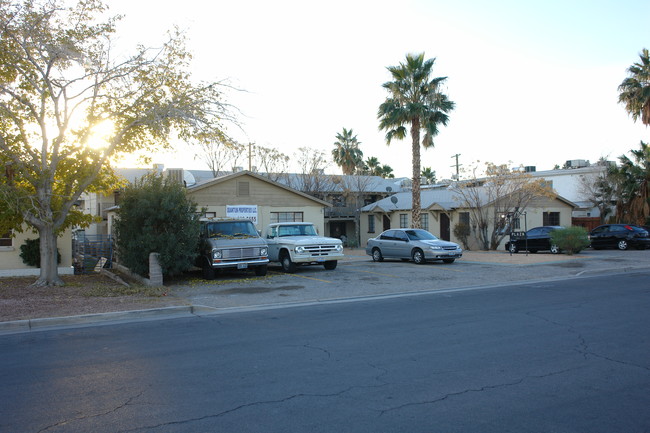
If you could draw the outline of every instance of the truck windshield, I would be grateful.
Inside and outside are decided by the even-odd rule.
[[[285,236],[317,236],[316,230],[313,225],[285,225],[278,227],[278,236],[282,237]]]
[[[231,238],[236,237],[241,238],[252,237],[256,237],[259,235],[251,221],[223,221],[221,222],[212,222],[207,224],[207,233],[209,238]]]

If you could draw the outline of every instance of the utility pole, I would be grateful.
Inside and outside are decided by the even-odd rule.
[[[460,154],[456,154],[451,157],[453,159],[454,157],[456,161],[454,166],[453,164],[451,167],[455,167],[456,171],[456,180],[459,180],[459,167],[463,165],[461,164],[459,164],[459,158]]]
[[[251,171],[252,173],[252,147],[253,143],[249,142],[248,145],[248,171]]]

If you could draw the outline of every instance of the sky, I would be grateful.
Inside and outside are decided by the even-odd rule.
[[[241,128],[230,126],[227,131],[240,142],[276,148],[291,157],[303,146],[325,151],[329,157],[338,133],[345,127],[355,132],[365,159],[372,156],[393,167],[396,177],[411,177],[411,139],[385,144],[385,132],[378,130],[377,109],[388,95],[381,85],[392,78],[385,67],[400,64],[408,53],[425,53],[426,58],[436,58],[432,76],[448,76],[444,90],[456,106],[446,127],[441,127],[433,147],[422,151],[421,166],[434,169],[439,179],[450,177],[456,171],[454,154],[465,169],[477,161],[529,166],[545,171],[574,158],[595,161],[602,157],[612,160],[650,140],[650,128],[635,124],[618,101],[618,88],[643,47],[650,48],[650,2],[646,0],[558,0],[532,1],[510,0],[458,0],[344,1],[193,0],[108,0],[111,13],[124,15],[117,32],[120,44],[159,46],[167,30],[176,25],[186,32],[193,57],[193,77],[204,82],[226,80],[241,91],[227,91],[227,101],[238,108]],[[175,152],[155,155],[153,160],[169,168],[208,169],[202,161],[192,158],[193,150],[180,143]],[[340,173],[339,167],[332,163],[325,172]]]

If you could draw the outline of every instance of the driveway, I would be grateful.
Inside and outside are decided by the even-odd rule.
[[[346,257],[334,271],[325,271],[322,266],[300,267],[295,274],[284,274],[279,267],[271,266],[267,277],[255,277],[250,273],[235,272],[224,274],[213,281],[202,280],[199,274],[171,286],[172,293],[192,305],[214,308],[243,308],[291,304],[298,304],[380,296],[389,296],[417,292],[499,285],[529,281],[572,278],[600,273],[641,270],[650,267],[650,251],[587,250],[577,255],[528,254],[522,253],[511,255],[505,251],[487,252],[465,252],[463,258],[450,265],[436,262],[421,265],[397,260],[374,262],[361,250],[345,250]]]

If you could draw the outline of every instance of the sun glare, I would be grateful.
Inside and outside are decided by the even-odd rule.
[[[92,128],[92,132],[87,142],[89,147],[96,149],[101,149],[105,148],[109,145],[109,141],[114,133],[115,126],[111,120],[104,120],[97,124]]]

